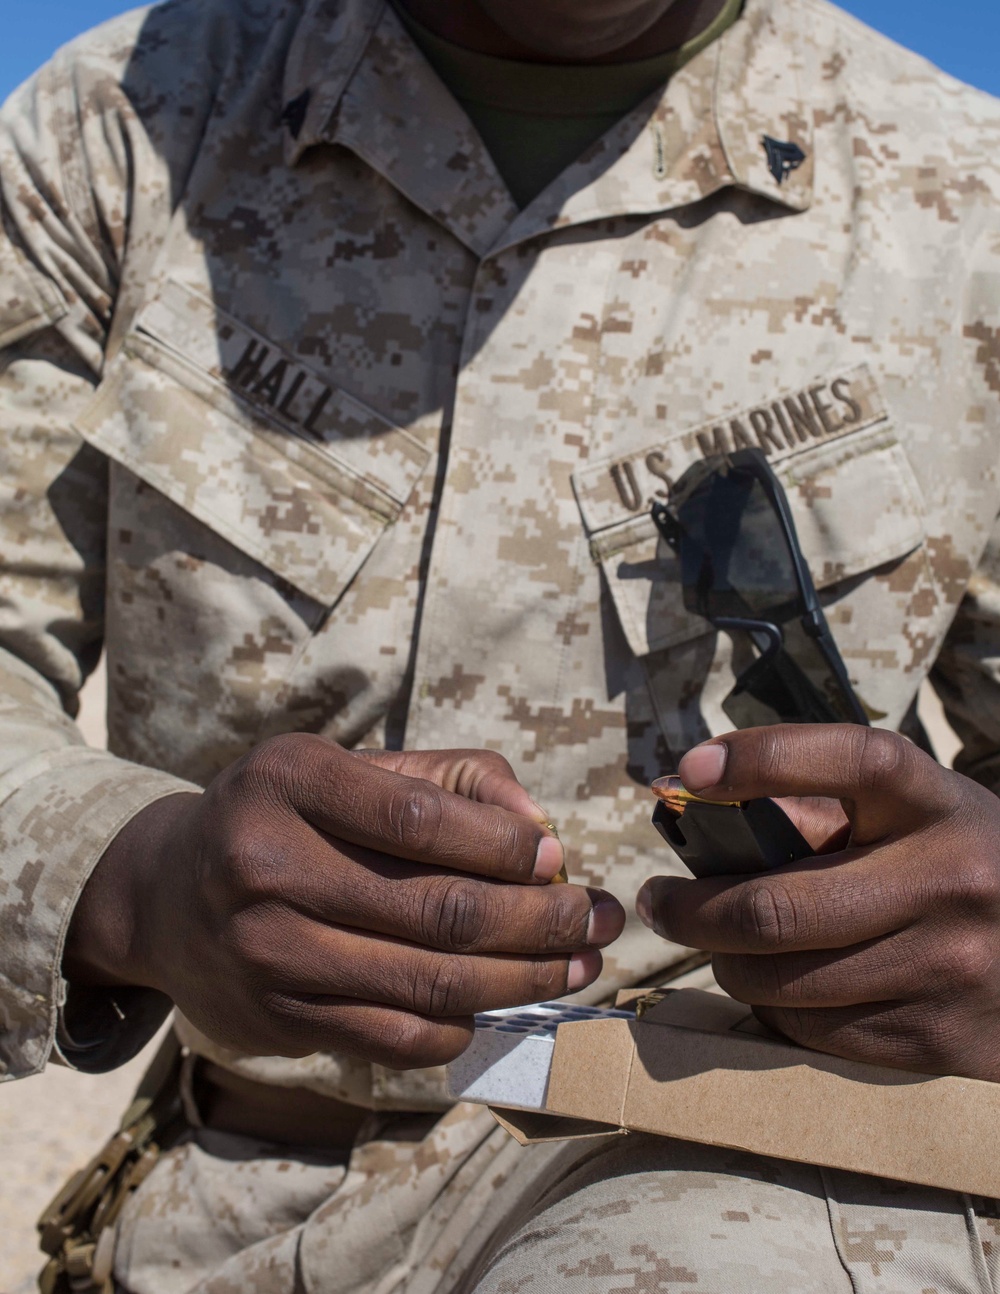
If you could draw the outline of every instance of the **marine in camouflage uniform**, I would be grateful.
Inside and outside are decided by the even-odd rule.
[[[162,1000],[141,990],[94,996],[83,1035],[65,1028],[62,946],[75,903],[94,865],[125,822],[157,798],[201,785],[268,735],[306,730],[351,746],[486,747],[503,752],[561,829],[573,879],[617,892],[628,909],[642,880],[665,867],[644,787],[693,744],[729,726],[719,704],[733,682],[729,643],[682,609],[672,559],[657,542],[647,508],[688,465],[717,450],[759,443],[779,470],[838,644],[863,702],[883,726],[903,726],[930,672],[964,744],[958,768],[994,790],[1000,782],[997,436],[1000,431],[1000,108],[817,0],[749,0],[740,20],[519,211],[470,122],[381,0],[178,0],[121,18],[71,46],[7,103],[0,142],[0,449],[3,459],[0,721],[3,950],[1,1063],[9,1079],[37,1073],[50,1057],[89,1070],[133,1056],[163,1016]],[[481,1110],[447,1107],[441,1071],[401,1074],[337,1054],[287,1061],[227,1053],[181,1018],[176,1028],[192,1051],[242,1078],[333,1098],[373,1111],[347,1163],[203,1129],[163,1159],[129,1208],[118,1236],[115,1277],[127,1291],[447,1291],[474,1285],[501,1294],[528,1288],[920,1291],[995,1288],[992,1204],[647,1138],[517,1149]],[[588,998],[666,975],[689,954],[631,920]],[[70,717],[103,643],[108,658],[110,754],[86,748]]]

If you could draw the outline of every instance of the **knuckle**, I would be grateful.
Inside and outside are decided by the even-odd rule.
[[[956,1059],[962,1055],[963,1050],[958,1022],[947,1012],[924,1010],[899,1043],[906,1053],[899,1063],[931,1073],[949,1073],[960,1067],[956,1065]]]
[[[524,985],[519,994],[519,1002],[534,1002],[562,997],[567,992],[568,959],[553,961],[539,958],[528,962]]]
[[[298,741],[294,735],[285,735],[269,739],[257,746],[239,761],[236,770],[240,782],[254,788],[283,786],[287,777],[289,767],[297,762],[299,756]]]
[[[488,784],[497,781],[515,780],[514,770],[508,760],[498,752],[487,750],[470,750],[463,753],[462,776],[460,780],[474,795],[483,788],[484,783]]]
[[[759,730],[759,738],[751,747],[753,755],[753,765],[752,776],[754,781],[760,784],[767,785],[780,781],[794,757],[787,731],[781,725],[772,728]]]
[[[793,1041],[809,1049],[820,1051],[826,1050],[830,1042],[831,1027],[822,1012],[797,1007],[782,1007],[769,1010],[763,1019],[764,1023],[776,1029]]]
[[[817,998],[824,998],[829,986],[822,969],[812,964],[809,958],[800,958],[791,953],[773,956],[750,956],[742,958],[739,970],[745,987],[742,999],[752,1004],[769,1005],[795,1013],[804,1014],[817,1006]]]
[[[773,957],[764,956],[717,955],[713,959],[713,972],[720,987],[734,999],[751,1005],[784,1002],[794,1006],[794,995],[786,992]]]
[[[415,1016],[399,1011],[387,1011],[380,1014],[373,1030],[373,1042],[375,1050],[382,1063],[391,1069],[403,1070],[424,1067],[429,1057],[437,1054],[433,1044],[434,1028]]]
[[[934,981],[938,992],[963,1000],[987,984],[995,962],[994,952],[985,940],[970,937],[963,940],[952,940],[938,950],[934,972]]]
[[[733,955],[717,954],[712,957],[712,967],[714,978],[721,989],[736,1001],[745,1001],[753,996],[752,986],[743,966],[744,959]]]
[[[257,986],[264,986],[273,982],[280,968],[281,956],[270,933],[270,912],[266,908],[263,913],[246,908],[229,918],[218,936],[220,945],[236,975],[247,982],[250,995],[254,995]]]
[[[783,1019],[787,1019],[789,1036],[806,1048],[824,1052],[832,1047],[837,1051],[837,1027],[830,1024],[821,1011],[798,1008],[790,1008],[782,1012]]]
[[[896,785],[901,775],[909,769],[917,749],[899,735],[880,728],[866,728],[849,725],[844,738],[851,743],[857,784],[863,791],[874,792]]]
[[[232,905],[237,908],[277,900],[286,892],[290,861],[282,847],[274,840],[251,831],[236,831],[223,853],[220,873],[216,879],[222,882]]]
[[[490,859],[490,869],[506,874],[530,875],[534,865],[538,844],[542,834],[540,828],[523,824],[512,816],[501,813],[487,812],[482,815],[478,824],[477,853],[484,859]]]
[[[952,906],[974,915],[993,915],[1000,904],[1000,871],[992,860],[981,857],[966,858],[959,867],[950,873],[947,883]]]
[[[442,824],[442,808],[440,798],[431,784],[419,779],[409,779],[410,784],[391,798],[388,807],[388,814],[395,841],[405,854],[425,854],[433,852],[439,838]]]
[[[586,930],[590,909],[584,914],[577,910],[568,903],[561,892],[557,891],[546,905],[542,950],[558,951],[581,946],[585,941]],[[546,900],[550,898],[549,894],[543,891]]]
[[[254,1014],[263,1021],[264,1027],[278,1053],[284,1055],[307,1054],[318,1049],[323,1033],[323,1015],[319,1003],[311,999],[285,993],[271,987],[259,986],[252,996]]]
[[[766,1008],[756,1012],[764,1022],[806,1048],[874,1063],[926,1073],[960,1073],[963,1053],[963,1025],[952,1011],[930,1008],[924,1003],[863,1015],[822,1010],[789,1008]]]
[[[271,1026],[278,1025],[295,1024],[302,1019],[301,1004],[285,996],[264,978],[251,980],[246,987],[247,1000],[254,1015],[261,1017]]]
[[[242,797],[254,800],[290,800],[296,791],[300,794],[314,782],[317,762],[336,757],[343,752],[336,744],[314,734],[298,733],[286,733],[270,738],[260,743],[239,760],[232,768],[232,778],[235,789]]]
[[[445,1031],[429,1022],[402,1010],[375,1010],[360,1024],[320,999],[290,994],[271,988],[259,988],[252,1001],[254,1037],[268,1047],[268,1054],[296,1057],[307,1055],[324,1048],[347,1048],[351,1053],[394,1069],[404,1070],[447,1062],[459,1055],[464,1046],[460,1034],[451,1039]]]
[[[474,774],[472,778],[473,798],[487,802],[503,801],[505,790],[518,781],[516,775],[509,761],[497,752],[487,751],[477,758]]]
[[[421,918],[419,923],[423,938],[432,946],[459,951],[469,950],[480,945],[492,924],[489,897],[485,887],[473,881],[457,877],[444,877],[429,887],[425,893]]]
[[[733,924],[747,946],[761,952],[778,951],[795,936],[799,927],[799,918],[796,904],[787,887],[773,878],[769,880],[751,881],[739,887],[733,898]]]
[[[437,957],[423,972],[415,977],[413,989],[413,1010],[424,1016],[441,1017],[465,1014],[461,1006],[468,1000],[470,976],[465,962],[459,958]]]
[[[493,853],[498,862],[503,862],[509,870],[519,875],[530,876],[534,868],[537,851],[543,833],[533,826],[527,828],[515,820],[497,817],[494,836]]]
[[[470,752],[470,757],[474,757],[489,771],[500,775],[506,778],[515,778],[514,770],[508,759],[499,752],[491,750]]]

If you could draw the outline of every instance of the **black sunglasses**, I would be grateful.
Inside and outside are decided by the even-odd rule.
[[[753,448],[695,463],[671,489],[668,503],[653,502],[652,518],[660,534],[679,557],[685,608],[733,636],[737,683],[722,706],[737,729],[786,722],[850,722],[868,726],[869,720],[853,688],[826,620],[798,540],[784,489],[762,453]],[[739,656],[750,662],[739,668]]]

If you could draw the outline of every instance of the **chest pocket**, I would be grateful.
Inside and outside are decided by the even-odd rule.
[[[414,437],[329,383],[297,358],[217,309],[208,298],[172,280],[160,296],[145,308],[76,428],[87,441],[296,589],[328,609],[336,603],[387,526],[398,517],[429,460],[430,451]]]
[[[843,394],[846,420],[835,424],[827,408],[825,424],[814,418],[815,435],[803,418],[800,426],[787,417],[788,437],[773,416],[769,425],[770,439],[760,439],[787,494],[800,543],[818,589],[829,587],[901,558],[919,548],[925,537],[925,512],[920,489],[868,369],[861,366],[814,390],[818,393],[830,388]],[[630,455],[593,464],[574,478],[574,486],[594,559],[602,568],[630,647],[637,657],[678,645],[707,633],[706,621],[684,610],[678,561],[656,532],[648,512],[652,496],[666,497],[668,484],[711,449],[737,449],[751,420],[736,418],[720,429],[717,423],[679,435]],[[770,406],[805,408],[789,396]]]

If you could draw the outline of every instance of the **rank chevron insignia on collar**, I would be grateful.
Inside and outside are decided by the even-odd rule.
[[[780,186],[790,173],[800,167],[806,159],[806,155],[796,143],[779,141],[765,134],[762,141],[766,152],[769,170]]]

